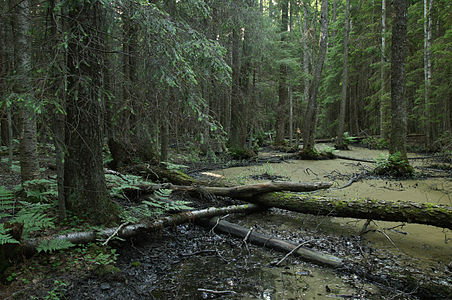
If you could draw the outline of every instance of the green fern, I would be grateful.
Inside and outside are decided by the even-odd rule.
[[[66,240],[56,238],[56,239],[47,240],[43,240],[38,246],[36,251],[41,252],[42,251],[47,253],[47,252],[51,253],[54,251],[66,249],[75,246],[74,244]]]
[[[30,203],[25,201],[21,201],[21,209],[14,218],[12,218],[11,222],[16,223],[20,223],[24,224],[24,238],[27,238],[29,233],[47,228],[54,228],[54,218],[47,216],[47,211],[50,210],[51,206],[50,204],[35,203]]]
[[[4,219],[8,219],[12,217],[12,213],[15,207],[15,202],[13,199],[13,193],[5,188],[4,186],[0,186],[0,220]],[[20,243],[15,239],[8,233],[9,229],[5,229],[3,223],[0,223],[0,245],[11,243]]]
[[[23,183],[22,188],[26,193],[27,200],[31,202],[51,203],[53,198],[54,200],[57,196],[57,183],[55,179],[37,179],[33,180],[30,180]]]
[[[174,211],[189,210],[193,208],[187,205],[191,203],[187,201],[174,201],[170,199],[170,197],[172,190],[166,189],[162,189],[155,191],[154,195],[149,196],[147,200],[143,200],[141,204],[137,206],[128,208],[127,210],[122,211],[120,216],[123,222],[137,223],[142,219],[154,217],[157,217],[169,211]]]
[[[11,236],[8,232],[8,231],[9,230],[4,228],[4,224],[0,224],[0,245],[16,243],[19,243],[19,241],[18,241]]]
[[[6,219],[11,223],[20,223],[24,225],[23,234],[23,238],[26,239],[32,232],[48,228],[55,228],[54,218],[48,216],[47,214],[52,207],[50,204],[34,203],[23,201],[15,201],[13,193],[5,188],[4,186],[0,186],[0,219]],[[13,243],[18,243],[18,241],[12,238],[8,231],[10,230],[4,228],[4,224],[0,224],[0,244]]]
[[[106,178],[107,186],[110,192],[110,196],[114,198],[119,198],[124,199],[126,198],[124,192],[126,190],[130,190],[132,189],[139,190],[138,185],[148,184],[148,182],[144,180],[139,176],[131,175],[124,175],[120,176],[112,174],[106,174]]]

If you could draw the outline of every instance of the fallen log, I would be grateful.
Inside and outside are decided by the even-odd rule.
[[[291,193],[275,192],[271,193],[261,194],[251,198],[246,198],[247,201],[266,207],[274,207],[297,212],[318,215],[364,219],[425,224],[443,228],[452,229],[452,207],[443,205],[428,203],[419,203],[404,201],[386,201],[380,200],[359,198],[347,200],[335,197],[327,197],[308,194],[299,194]]]
[[[30,254],[34,252],[42,242],[52,240],[62,240],[70,242],[73,244],[81,244],[108,239],[115,235],[121,238],[126,238],[145,232],[150,232],[160,230],[164,227],[173,226],[192,221],[199,218],[205,218],[232,213],[239,213],[257,211],[263,208],[253,204],[246,204],[242,205],[235,205],[218,208],[210,208],[194,211],[185,212],[142,223],[105,229],[101,231],[97,231],[77,232],[60,235],[52,237],[34,238],[23,241],[19,246],[24,252]]]
[[[183,186],[168,184],[154,184],[137,186],[143,191],[148,192],[160,189],[170,189],[174,191],[187,192],[196,196],[208,194],[218,196],[235,198],[244,200],[264,193],[284,191],[299,192],[308,192],[322,189],[326,189],[332,186],[332,183],[328,182],[304,183],[277,181],[262,183],[254,184],[229,187],[220,187],[198,186]]]
[[[296,249],[293,254],[301,257],[306,260],[310,261],[314,263],[335,268],[341,267],[343,263],[342,259],[334,256],[298,246],[298,245],[292,242],[275,238],[271,236],[255,232],[236,224],[221,220],[217,216],[208,220],[202,219],[198,221],[202,224],[217,231],[230,234],[235,237],[244,238],[251,243],[261,246],[273,249],[278,251],[287,253]]]
[[[321,197],[313,195],[289,193],[281,193],[281,191],[302,192],[312,191],[329,188],[332,184],[327,182],[309,183],[279,182],[268,182],[265,183],[232,187],[224,187],[178,186],[170,184],[154,184],[139,186],[142,191],[149,192],[159,189],[170,189],[177,191],[187,192],[195,196],[205,195],[226,196],[251,202],[266,207],[274,207],[304,213],[342,217],[423,224],[452,229],[452,207],[428,203],[419,203],[404,201],[395,201],[397,202],[361,198],[353,199],[343,199],[335,197]]]

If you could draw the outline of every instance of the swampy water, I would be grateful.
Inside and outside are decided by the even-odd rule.
[[[186,224],[163,231],[156,236],[138,237],[133,239],[119,250],[120,255],[117,264],[120,272],[106,277],[92,276],[72,282],[65,295],[69,299],[281,299],[419,299],[389,280],[383,286],[375,282],[366,280],[348,270],[335,270],[315,265],[292,255],[278,266],[274,265],[286,254],[245,243],[240,239],[218,234],[193,224]],[[365,266],[368,273],[373,272],[383,279],[393,271],[408,270],[413,273],[425,274],[426,281],[438,280],[451,287],[452,232],[431,226],[373,221],[363,236],[359,235],[365,222],[361,220],[308,215],[273,209],[265,211],[248,215],[230,215],[227,220],[269,235],[297,243],[303,243],[307,247],[342,258],[351,264]],[[235,184],[255,183],[274,179],[306,182],[319,181],[334,181],[334,187],[341,187],[354,175],[373,168],[372,164],[340,159],[319,161],[287,160],[280,163],[222,169],[206,172],[203,176],[219,176]],[[404,200],[452,205],[452,177],[434,170],[431,177],[420,177],[414,180],[401,180],[367,177],[344,189],[316,192],[323,195],[331,195],[344,198],[365,197],[386,200]],[[374,159],[384,152],[352,147],[352,151],[340,151],[340,155],[357,158]],[[429,162],[422,160],[415,160],[416,171],[426,173]],[[228,205],[235,202],[230,199],[216,200],[208,204],[212,206]],[[279,153],[260,153],[263,158],[283,154]]]
[[[267,174],[271,178],[279,178],[299,182],[329,181],[333,178],[336,187],[344,185],[353,175],[373,167],[371,163],[355,162],[339,159],[314,161],[292,160],[277,164],[266,164],[262,166],[241,167],[219,170],[213,172],[238,183],[255,183],[261,181],[252,178],[258,178],[262,174]],[[377,229],[366,234],[365,238],[375,246],[403,252],[428,263],[439,261],[446,263],[452,262],[452,234],[449,230],[445,230],[431,226],[412,224],[408,224],[397,230],[384,230],[401,224],[389,222],[376,221],[367,229]],[[361,180],[344,189],[316,193],[322,195],[337,196],[346,199],[357,197],[391,201],[402,200],[422,203],[427,202],[452,206],[452,178],[445,173],[444,177],[409,180],[383,179],[369,179]],[[327,222],[312,225],[320,231],[326,233],[345,235],[354,235],[359,234],[366,220],[357,221],[353,219],[335,218],[330,218]],[[352,146],[350,151],[339,151],[340,155],[350,157],[372,160],[388,154],[384,150],[372,150]],[[429,163],[424,160],[414,160],[411,164],[419,170]],[[409,158],[419,156],[415,154],[409,154]],[[262,155],[278,155],[265,153]],[[379,230],[386,232],[383,235]],[[389,241],[388,236],[393,242]]]
[[[360,241],[360,245],[356,245],[351,241],[359,236],[366,220],[341,218],[319,217],[275,211],[261,215],[257,214],[241,219],[242,225],[250,227],[257,226],[265,232],[288,237],[297,240],[305,232],[309,232],[310,236],[333,236],[350,241],[350,247],[359,247],[368,246],[393,256],[417,266],[420,270],[450,264],[452,260],[452,234],[449,230],[423,225],[388,222],[374,221],[367,228],[367,232]],[[265,280],[257,280],[269,288],[262,292],[261,297],[269,299],[294,299],[301,298],[310,299],[327,297],[329,295],[350,295],[379,298],[375,292],[376,287],[363,285],[351,284],[349,278],[344,279],[328,270],[315,267],[308,270],[312,276],[306,277],[297,276],[302,268],[306,268],[305,264],[290,263],[282,268],[264,268],[257,273]],[[340,159],[315,161],[291,160],[278,164],[266,164],[258,166],[239,167],[212,171],[232,182],[241,184],[261,182],[268,178],[305,182],[322,181],[333,181],[335,188],[344,185],[353,175],[375,167],[371,164]],[[361,180],[344,189],[317,192],[318,194],[341,197],[345,199],[360,197],[391,201],[402,200],[417,202],[428,202],[452,206],[452,178],[445,173],[435,178],[430,177],[411,180],[402,180],[375,178]],[[375,159],[388,154],[384,151],[352,147],[350,151],[341,151],[339,155],[367,159]],[[412,164],[418,171],[429,172],[425,167],[430,163],[424,160],[413,160]],[[275,156],[279,153],[264,153],[263,156]],[[332,290],[331,286],[335,287],[333,294],[325,291]],[[411,153],[410,157],[419,156]]]

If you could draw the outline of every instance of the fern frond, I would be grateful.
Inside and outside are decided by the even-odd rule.
[[[19,243],[19,241],[18,241],[11,236],[8,232],[8,231],[9,230],[4,228],[4,224],[0,224],[0,245],[8,244]]]
[[[4,186],[0,186],[0,200],[1,202],[9,200],[12,200],[14,195],[13,194],[11,191],[7,190]]]
[[[28,233],[46,228],[51,228],[55,227],[54,222],[54,218],[47,216],[47,211],[51,208],[51,204],[32,203],[21,201],[22,209],[18,213],[11,221],[24,224],[24,237],[27,237]]]
[[[52,239],[50,240],[44,240],[40,243],[36,249],[39,252],[43,251],[47,253],[47,252],[51,253],[54,251],[65,249],[75,246],[74,244],[66,240],[62,239]]]

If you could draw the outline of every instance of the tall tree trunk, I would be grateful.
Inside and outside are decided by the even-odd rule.
[[[160,141],[160,159],[163,163],[168,161],[169,135],[169,101],[171,101],[173,97],[173,92],[170,87],[167,92],[166,95],[162,95],[162,100],[163,104],[161,116]]]
[[[322,0],[320,24],[321,28],[320,47],[315,69],[310,87],[310,92],[308,104],[305,115],[303,133],[303,152],[307,153],[314,152],[316,125],[318,105],[317,98],[318,90],[320,83],[322,72],[324,62],[328,45],[328,0]]]
[[[65,168],[64,179],[66,202],[75,215],[87,217],[92,223],[107,223],[117,219],[117,208],[110,200],[105,181],[102,156],[103,137],[102,132],[103,125],[102,118],[102,103],[98,100],[103,98],[101,87],[101,74],[103,62],[104,37],[101,33],[103,11],[101,1],[93,1],[75,1],[66,7],[67,11],[68,28],[69,36],[67,55],[68,83],[68,94],[66,100],[67,115],[66,126],[66,138],[67,156],[65,160]]]
[[[243,109],[244,107],[243,102],[244,100],[241,94],[240,87],[241,72],[240,61],[240,28],[234,28],[232,32],[232,78],[231,101],[231,127],[230,146],[234,149],[240,151],[246,149],[246,136],[243,129],[244,127],[245,117],[243,113]]]
[[[300,28],[300,33],[301,31],[303,35],[301,40],[302,44],[303,54],[303,102],[304,100],[307,104],[308,103],[309,93],[309,75],[308,77],[309,71],[309,50],[307,42],[308,34],[309,30],[308,29],[308,11],[306,2],[304,0],[303,5],[303,23],[300,22],[300,26],[303,24],[303,28],[302,29]]]
[[[18,13],[17,16],[17,25],[19,29],[16,34],[16,49],[18,80],[16,83],[16,91],[22,99],[21,114],[20,153],[21,179],[23,183],[28,180],[36,179],[39,175],[39,166],[37,158],[37,133],[36,118],[33,106],[31,79],[31,44],[28,37],[31,28],[30,21],[30,0],[24,0],[17,4]]]
[[[279,80],[279,89],[278,93],[279,97],[277,112],[276,117],[276,131],[275,144],[280,145],[284,144],[285,131],[287,119],[287,100],[288,96],[287,81],[288,66],[284,63],[280,63]],[[283,45],[286,39],[286,34],[288,30],[288,0],[281,1],[281,41]]]
[[[54,144],[55,148],[55,161],[57,177],[58,204],[59,220],[62,221],[66,218],[66,207],[64,191],[64,165],[65,119],[64,113],[56,112],[53,118]],[[61,37],[57,32],[63,32],[61,26],[61,22],[57,22],[57,15],[55,14],[56,0],[49,0],[49,6],[48,10],[49,16],[49,26],[50,40],[48,52],[51,57],[59,57],[58,48],[58,44],[60,41]],[[57,97],[56,101],[61,101],[59,102],[64,112],[65,108],[64,103],[60,103],[65,100],[65,93],[61,87],[66,85],[66,77],[64,76],[63,80],[54,80],[52,83],[52,91]],[[60,70],[64,69],[63,64],[59,58],[52,64],[50,71],[54,77],[58,78],[59,69]],[[58,26],[60,26],[59,30],[57,31]]]
[[[291,89],[289,85],[288,89],[289,103],[289,143],[291,147],[293,144],[293,111],[294,107],[292,90]]]
[[[393,154],[399,152],[402,160],[404,160],[408,164],[406,149],[406,135],[407,127],[406,104],[405,94],[406,88],[406,76],[405,72],[406,52],[407,17],[408,13],[408,0],[400,0],[398,1],[394,1],[394,14],[392,34],[392,51],[391,74],[391,104],[392,120],[390,146],[390,153]]]
[[[386,46],[386,0],[382,0],[382,15],[381,24],[382,28],[381,31],[381,45],[380,78],[381,82],[380,105],[380,134],[381,138],[386,139],[389,137],[390,121],[389,115],[390,111],[390,104],[386,95],[386,52],[385,54]]]
[[[5,80],[7,72],[6,39],[6,31],[7,25],[6,18],[4,18],[4,11],[3,13],[4,8],[0,8],[0,24],[4,24],[0,30],[0,98],[5,98],[7,93],[6,90],[6,84]],[[4,146],[8,146],[8,131],[7,120],[5,117],[7,113],[7,103],[3,103],[0,107],[0,145]]]
[[[426,147],[431,150],[434,139],[433,120],[434,117],[432,113],[433,109],[431,101],[431,88],[432,74],[431,51],[432,27],[432,22],[433,0],[424,0],[424,121],[424,129],[426,136]]]
[[[346,144],[345,144],[343,139],[345,124],[345,118],[347,97],[348,81],[348,53],[349,47],[348,45],[349,41],[350,23],[349,18],[350,20],[350,0],[346,0],[345,22],[344,37],[344,48],[343,71],[342,85],[341,96],[341,100],[339,116],[339,122],[337,134],[336,148],[343,149],[347,148]]]

